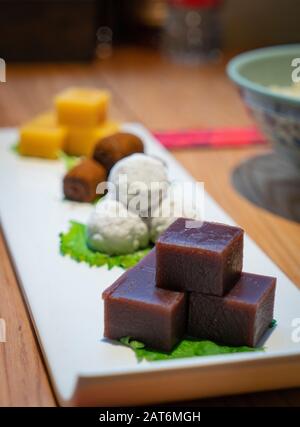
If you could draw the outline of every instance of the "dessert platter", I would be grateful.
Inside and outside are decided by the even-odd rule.
[[[227,214],[205,193],[200,207],[188,192],[179,215],[180,185],[194,180],[141,124],[120,124],[108,119],[109,92],[100,90],[71,88],[58,95],[54,101],[55,110],[40,115],[18,129],[3,129],[0,133],[0,206],[1,224],[20,285],[31,315],[54,389],[60,405],[132,405],[188,399],[300,385],[300,332],[297,327],[300,316],[300,292],[288,278]]]

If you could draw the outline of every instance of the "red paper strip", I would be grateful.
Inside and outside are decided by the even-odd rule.
[[[171,149],[178,148],[182,148],[202,146],[211,147],[240,147],[248,145],[253,145],[266,143],[265,137],[255,128],[219,128],[217,129],[198,130],[176,131],[154,132],[154,136],[167,148]]]

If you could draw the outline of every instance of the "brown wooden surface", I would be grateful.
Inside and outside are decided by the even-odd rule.
[[[0,126],[16,126],[42,111],[51,108],[52,96],[61,89],[73,85],[99,86],[108,88],[113,93],[112,117],[121,120],[142,122],[152,130],[195,127],[242,126],[252,124],[237,93],[225,76],[223,63],[195,68],[172,65],[153,52],[144,50],[125,49],[115,52],[113,57],[103,62],[90,65],[20,65],[8,66],[6,84],[0,84]],[[269,148],[258,148],[213,150],[209,149],[198,149],[177,151],[173,154],[191,173],[198,180],[204,181],[207,190],[218,202],[249,234],[300,288],[300,225],[281,218],[254,206],[235,191],[230,182],[232,169],[246,158]],[[17,284],[16,278],[2,236],[0,242],[0,318],[5,318],[7,325],[7,343],[0,345],[0,405],[51,406],[56,404],[32,326]],[[223,397],[195,402],[202,405],[274,405],[300,406],[300,390],[286,390],[239,396]]]

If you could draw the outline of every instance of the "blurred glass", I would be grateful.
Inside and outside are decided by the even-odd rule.
[[[176,61],[191,64],[197,64],[217,59],[220,55],[221,41],[220,8],[221,0],[167,0],[168,7],[166,20],[165,22],[162,40],[162,45],[164,53]]]

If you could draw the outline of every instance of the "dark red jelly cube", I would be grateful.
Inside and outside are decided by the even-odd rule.
[[[247,273],[242,273],[240,279],[230,292],[224,297],[206,295],[192,292],[189,297],[188,334],[196,338],[213,340],[227,345],[240,346],[246,345],[252,347],[256,346],[273,319],[273,314],[276,280],[275,278],[271,277]]]
[[[232,288],[238,279],[242,270],[243,258],[243,229],[214,222],[201,222],[179,218],[161,235],[156,244],[157,262],[157,286],[161,288],[179,291],[194,291],[212,295],[223,296]]]
[[[155,250],[152,250],[138,265],[127,271],[112,285],[103,294],[105,313],[105,323],[104,336],[111,339],[117,340],[123,337],[129,336],[141,342],[154,349],[165,351],[170,351],[183,337],[186,332],[186,324],[187,320],[186,307],[186,298],[184,293],[171,291],[160,289],[155,286],[155,263],[156,257]]]

